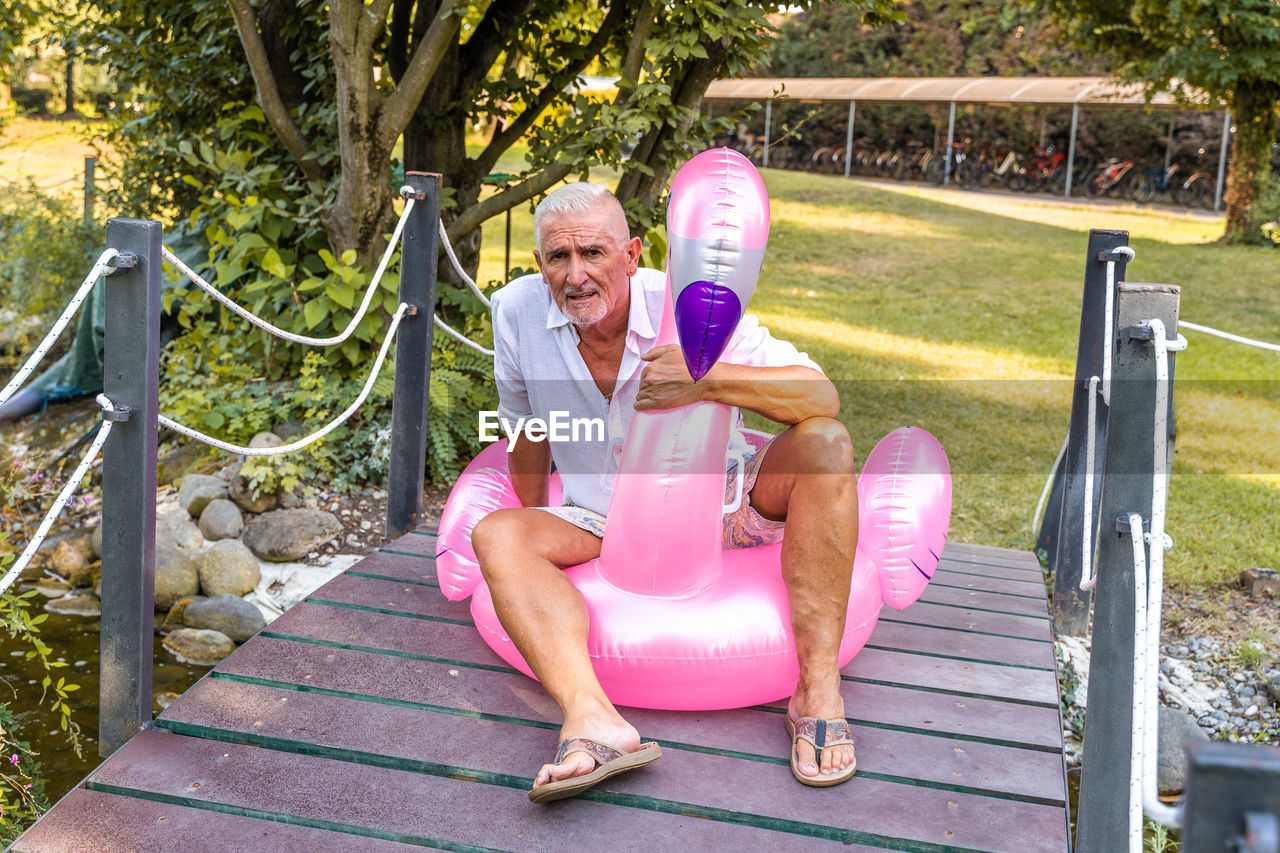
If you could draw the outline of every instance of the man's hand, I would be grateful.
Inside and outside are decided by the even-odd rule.
[[[706,384],[694,382],[685,363],[681,348],[676,345],[658,346],[640,356],[642,360],[648,362],[642,371],[635,406],[636,411],[670,409],[701,401]]]

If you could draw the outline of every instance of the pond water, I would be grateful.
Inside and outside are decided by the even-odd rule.
[[[54,680],[65,676],[67,683],[80,684],[80,690],[71,693],[72,720],[80,725],[83,737],[82,757],[77,758],[70,746],[55,714],[49,711],[47,703],[41,704],[41,682],[46,673],[38,659],[29,660],[24,656],[31,646],[7,636],[0,636],[0,694],[13,712],[20,728],[16,738],[28,742],[39,755],[47,796],[51,804],[55,802],[100,764],[97,741],[99,682],[99,619],[51,614],[40,626],[40,636],[52,650],[51,659],[64,661],[69,665],[54,671]],[[179,663],[161,644],[158,634],[154,640],[153,696],[167,691],[183,693],[210,669]],[[44,599],[38,596],[33,599],[32,613],[42,612]],[[153,714],[160,711],[153,701]]]

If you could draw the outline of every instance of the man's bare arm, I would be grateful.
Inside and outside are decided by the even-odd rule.
[[[812,417],[836,417],[840,407],[839,395],[834,385],[821,373],[806,366],[758,367],[717,362],[701,381],[694,384],[677,345],[657,347],[642,357],[649,362],[642,373],[636,404],[636,410],[668,409],[700,401],[712,401],[753,411],[772,421],[789,426]]]
[[[509,468],[514,489],[523,506],[528,507],[546,506],[548,501],[551,455],[548,443],[531,441],[519,435],[508,457]]]

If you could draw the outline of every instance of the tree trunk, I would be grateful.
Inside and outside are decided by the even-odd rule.
[[[478,173],[475,162],[467,157],[465,148],[466,116],[457,106],[461,69],[459,45],[456,40],[449,44],[432,82],[404,133],[404,161],[406,170],[436,172],[442,174],[442,188],[454,191],[448,207],[441,212],[446,226],[478,201],[484,176]],[[481,243],[481,230],[477,228],[453,246],[456,255],[469,276],[474,277],[478,268]],[[439,279],[462,287],[462,281],[446,258],[442,258],[438,271]]]
[[[65,75],[65,86],[66,92],[65,99],[64,116],[71,116],[75,114],[76,97],[75,96],[75,76],[74,72],[75,66],[74,54],[68,51],[66,58]]]
[[[380,138],[377,129],[382,103],[373,78],[371,52],[361,42],[358,31],[359,16],[364,12],[363,5],[335,4],[331,8],[330,53],[334,60],[339,138],[340,179],[337,196],[333,204],[323,215],[322,220],[335,256],[354,248],[358,265],[372,270],[385,244],[385,237],[394,227],[395,215],[392,205],[394,195],[389,168],[390,150]]]
[[[1250,215],[1253,205],[1267,184],[1270,174],[1270,150],[1276,134],[1276,115],[1277,103],[1280,99],[1280,86],[1273,82],[1241,80],[1234,91],[1234,116],[1236,131],[1231,152],[1231,160],[1224,198],[1227,220],[1225,239],[1230,241],[1244,238],[1248,235]]]

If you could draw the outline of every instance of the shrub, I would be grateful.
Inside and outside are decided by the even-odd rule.
[[[1249,241],[1280,248],[1280,179],[1273,177],[1256,201],[1250,213],[1250,225],[1247,231]]]

